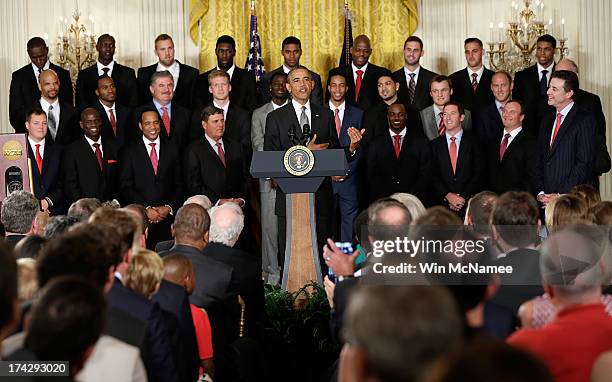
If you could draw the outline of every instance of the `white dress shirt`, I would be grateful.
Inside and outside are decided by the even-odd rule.
[[[522,131],[522,127],[519,127],[509,132],[505,129],[503,131],[502,138],[500,142],[500,146],[501,146],[501,142],[503,142],[504,137],[506,134],[510,134],[507,145],[507,149],[509,147],[511,143],[518,134]]]
[[[160,156],[160,139],[159,135],[153,142],[148,139],[143,135],[142,139],[147,150],[147,153],[149,157],[151,156],[151,152],[153,148],[149,145],[152,143],[155,143],[155,148],[158,160],[159,160]]]
[[[213,100],[213,105],[218,108],[223,110],[224,120],[226,120],[230,102],[229,103],[229,99],[225,106],[220,106],[217,102]]]
[[[230,81],[231,81],[235,67],[236,67],[234,63],[226,72],[230,77]],[[224,70],[220,69],[217,65],[216,69],[219,70],[223,71]]]
[[[42,109],[46,113],[48,118],[49,107],[53,105],[53,110],[51,111],[55,120],[56,124],[56,130],[60,129],[59,128],[60,116],[60,110],[59,99],[56,99],[52,104],[43,98],[41,98],[40,101],[40,105]]]
[[[346,107],[346,103],[344,100],[339,106],[335,106],[330,99],[329,103],[329,107],[334,115],[334,119],[335,117],[335,110],[338,109],[339,111],[338,115],[339,114],[340,123],[342,126],[343,121],[344,113]]]
[[[416,84],[418,81],[419,74],[420,70],[420,65],[419,65],[416,70],[412,72],[406,67],[404,67],[404,72],[407,86],[409,87],[411,77],[410,76],[411,73],[415,73],[414,80]]]
[[[312,121],[311,114],[310,101],[307,101],[306,104],[302,105],[293,99],[291,100],[294,110],[296,114],[298,123],[299,123],[301,114],[302,112],[302,106],[305,106],[306,108],[305,112],[309,122],[309,124],[311,127],[311,132],[312,130]]]
[[[359,70],[363,71],[362,76],[362,81],[365,74],[366,70],[369,63],[367,61],[366,64],[361,67],[362,68],[358,68],[353,64],[355,63],[351,63],[351,65],[353,73],[353,78],[356,85],[356,81],[358,77],[357,72],[357,70]]]
[[[547,80],[547,84],[551,83],[550,82],[551,77],[553,69],[554,62],[547,67],[544,67],[538,63],[535,65],[537,65],[538,75],[538,81],[541,81],[542,76],[542,72],[543,70],[547,70],[546,76]]]
[[[277,110],[277,109],[282,107],[288,104],[289,101],[288,100],[284,100],[286,101],[282,104],[280,105],[278,105],[272,101],[270,101],[273,107],[273,110]]]
[[[505,104],[503,104],[497,100],[495,100],[496,107],[501,117],[503,109],[505,106]]]
[[[172,74],[174,82],[174,90],[176,90],[180,74],[180,66],[177,60],[176,59],[170,67],[163,66],[159,61],[157,66],[156,71],[163,71],[167,70],[168,71]]]
[[[443,112],[443,109],[439,107],[435,104],[433,104],[433,109],[435,117],[436,123],[436,127],[439,127],[440,125],[440,121],[442,118],[440,114],[441,113]]]
[[[481,65],[480,69],[478,71],[474,71],[469,67],[467,67],[468,74],[470,83],[472,82],[472,74],[475,73],[477,74],[476,80],[479,85],[482,75],[484,72],[484,65]]]
[[[462,129],[454,135],[455,138],[455,142],[457,146],[457,156],[459,155],[460,145],[463,133],[463,129]],[[450,135],[447,131],[445,134],[447,142],[447,147],[450,151],[451,138],[453,135]]]
[[[574,104],[574,102],[571,102],[559,112],[558,111],[555,113],[560,113],[562,114],[560,124],[562,124],[565,118],[570,111]],[[554,134],[554,133],[556,126],[557,114],[555,114],[552,131],[550,139],[549,146],[552,145]]]
[[[44,137],[40,142],[35,142],[29,135],[28,137],[28,141],[32,150],[33,153],[36,154],[36,146],[37,144],[40,145],[39,150],[39,152],[42,158],[44,159],[45,139]],[[35,159],[34,157],[34,161],[35,163]]]
[[[95,155],[95,149],[93,146],[94,143],[98,143],[99,144],[99,148],[103,158],[104,156],[104,155],[101,137],[96,141],[91,140],[90,138],[85,135],[84,136],[90,147],[90,148]]]
[[[107,119],[108,117],[110,122],[110,111],[111,109],[113,113],[116,120],[117,116],[117,115],[115,107],[115,102],[111,107],[107,107],[104,103],[100,102],[100,103],[105,111],[106,113]]]
[[[31,65],[33,69],[36,78],[36,82],[38,83],[39,77],[39,73],[40,75],[39,69],[36,65],[32,63]],[[50,67],[50,62],[48,59],[47,61],[41,70],[41,71],[48,70]]]
[[[104,65],[97,61],[96,63],[98,72],[98,76],[100,76],[104,75],[104,73],[103,68],[107,68],[109,69],[107,73],[108,76],[111,77],[113,72],[114,64],[116,62],[112,61],[108,65]]]
[[[405,137],[407,130],[406,126],[399,134],[400,136],[401,136],[400,143],[400,148],[403,144],[403,141]],[[394,142],[394,136],[399,135],[395,133],[390,129],[389,128],[389,132],[392,139],[393,144]]]

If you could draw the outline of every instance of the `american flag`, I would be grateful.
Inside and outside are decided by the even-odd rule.
[[[246,69],[254,74],[258,83],[265,73],[265,69],[262,57],[260,39],[258,34],[257,21],[257,17],[255,11],[255,5],[253,0],[251,3],[250,33],[250,44],[249,53],[245,65]]]
[[[344,39],[342,51],[341,56],[339,63],[339,67],[344,67],[350,65],[352,61],[352,57],[350,53],[350,49],[353,43],[352,32],[352,23],[350,17],[348,5],[348,0],[345,0],[344,9]]]

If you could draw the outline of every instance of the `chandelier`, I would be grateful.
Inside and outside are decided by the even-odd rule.
[[[69,71],[73,80],[73,87],[75,83],[79,70],[95,64],[96,44],[96,37],[94,33],[94,27],[95,23],[93,17],[89,15],[89,20],[91,24],[90,30],[80,21],[81,13],[77,6],[72,15],[73,21],[69,24],[68,18],[62,17],[59,18],[60,31],[57,36],[56,53],[59,58],[58,63],[61,67]]]
[[[553,21],[551,17],[546,25],[544,15],[544,3],[539,0],[535,1],[534,8],[531,7],[532,0],[523,0],[525,8],[519,11],[519,4],[513,1],[511,7],[511,20],[504,29],[504,22],[499,21],[497,31],[493,22],[490,23],[490,39],[487,43],[488,47],[486,52],[488,56],[490,66],[496,70],[504,70],[512,74],[535,63],[533,55],[537,40],[543,34],[553,34]],[[558,43],[557,50],[560,58],[564,58],[568,54],[567,39],[565,35],[565,19],[561,18],[560,35],[557,39]]]

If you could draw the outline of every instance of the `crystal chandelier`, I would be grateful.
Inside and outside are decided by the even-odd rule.
[[[69,24],[68,18],[60,17],[59,21],[60,27],[60,31],[57,36],[56,52],[58,57],[58,64],[63,68],[69,71],[73,80],[73,87],[76,80],[78,72],[82,69],[95,64],[96,42],[96,37],[94,33],[94,20],[92,16],[88,16],[92,27],[89,31],[86,27],[80,20],[81,14],[77,6],[76,10],[72,13],[73,22]]]

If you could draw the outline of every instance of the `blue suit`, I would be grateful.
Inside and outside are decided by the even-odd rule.
[[[359,148],[356,154],[355,160],[348,162],[349,168],[347,178],[342,182],[333,182],[333,189],[335,210],[340,212],[341,241],[352,241],[353,223],[357,215],[359,206],[358,195],[358,184],[359,180],[357,171],[362,150]],[[363,110],[345,103],[345,108],[339,136],[340,147],[348,147],[350,144],[350,138],[348,134],[348,127],[354,127],[361,130],[361,123],[363,115]]]

